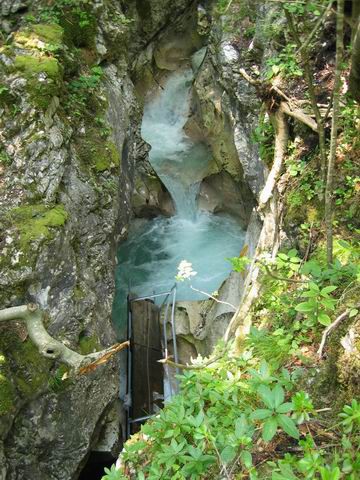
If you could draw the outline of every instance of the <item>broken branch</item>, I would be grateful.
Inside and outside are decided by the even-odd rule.
[[[348,309],[336,318],[333,323],[332,323],[327,327],[326,328],[323,333],[321,342],[317,353],[318,353],[319,358],[321,359],[323,355],[323,352],[327,338],[330,332],[336,328],[345,318],[347,318],[351,310],[352,309]]]
[[[99,365],[104,363],[114,354],[127,346],[128,342],[114,345],[104,350],[86,355],[82,355],[67,347],[61,342],[49,335],[43,324],[43,311],[35,304],[29,304],[0,310],[0,322],[15,320],[23,320],[26,324],[29,337],[34,344],[38,349],[40,354],[47,358],[60,361],[70,366],[77,373],[83,374],[95,369]]]

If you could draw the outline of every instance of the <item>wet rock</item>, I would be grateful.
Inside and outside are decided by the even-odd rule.
[[[175,211],[173,202],[170,195],[158,177],[154,177],[142,175],[143,176],[138,176],[131,202],[135,216],[141,218],[153,218],[160,215],[169,216],[173,215]]]
[[[255,204],[251,190],[244,181],[239,184],[233,179],[229,173],[225,172],[221,172],[205,178],[202,182],[200,188],[198,202],[201,209],[215,213],[224,213],[232,215],[239,219],[245,229],[248,225],[251,213]]]

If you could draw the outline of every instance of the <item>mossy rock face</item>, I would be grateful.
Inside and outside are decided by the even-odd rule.
[[[347,332],[347,336],[349,337],[351,344],[351,348],[347,352],[345,348],[339,357],[337,364],[337,368],[339,373],[339,380],[341,384],[348,392],[349,399],[354,398],[360,398],[360,379],[359,375],[360,367],[360,320],[355,323],[356,324],[351,325]]]
[[[14,62],[15,69],[19,71],[27,80],[27,85],[26,89],[32,102],[41,109],[46,109],[54,96],[59,96],[61,91],[63,70],[57,59],[53,57],[26,55],[17,55]],[[43,78],[39,78],[41,74],[46,76]]]
[[[85,333],[81,333],[79,339],[79,350],[82,355],[85,355],[101,350],[101,346],[99,341],[96,335],[86,335]]]
[[[26,266],[34,266],[36,259],[39,245],[45,242],[51,241],[54,237],[55,229],[62,228],[68,218],[68,214],[63,205],[59,204],[52,208],[42,204],[28,205],[12,209],[6,215],[2,227],[5,232],[7,237],[11,239],[10,243],[3,250],[0,260],[0,266],[4,268],[20,268]],[[14,255],[18,260],[13,261]]]
[[[96,173],[101,173],[107,170],[111,170],[120,166],[121,162],[121,158],[116,146],[112,141],[103,139],[95,130],[87,133],[86,137],[79,140],[77,144],[77,151],[82,164],[87,167],[94,169]]]
[[[63,74],[63,68],[59,60],[54,54],[62,50],[64,46],[63,41],[64,31],[59,25],[51,24],[37,24],[25,28],[15,33],[13,45],[11,46],[10,56],[14,56],[14,46],[20,48],[21,52],[17,50],[17,54],[14,58],[12,70],[22,75],[27,81],[26,89],[32,102],[36,106],[42,109],[46,109],[54,96],[58,96],[61,94]]]
[[[59,63],[57,59],[52,57],[35,56],[29,55],[17,55],[14,64],[15,68],[23,72],[24,76],[28,78],[41,73],[44,73],[51,78],[55,80],[59,78],[61,69]]]
[[[52,362],[41,355],[35,345],[29,339],[23,340],[23,329],[16,325],[2,325],[0,335],[0,416],[15,411],[17,403],[23,400],[34,398],[46,388],[48,384],[49,374]]]
[[[56,24],[37,24],[32,26],[31,28],[35,34],[41,39],[48,43],[56,45],[60,45],[63,41],[64,33],[63,29],[60,25]]]
[[[3,415],[14,411],[15,395],[16,395],[14,386],[13,385],[6,374],[8,373],[7,370],[6,365],[4,366],[6,362],[5,356],[0,352],[0,417]]]
[[[0,106],[8,106],[6,105],[12,106],[15,102],[16,100],[13,94],[11,93],[9,88],[4,84],[0,84]]]
[[[9,212],[9,216],[12,222],[16,227],[20,234],[19,243],[21,248],[25,249],[28,247],[29,243],[40,238],[51,238],[52,236],[51,227],[60,227],[64,225],[68,217],[68,215],[63,205],[58,205],[51,209],[41,203],[37,205],[32,205],[15,208]]]
[[[14,35],[15,43],[29,49],[35,49],[50,51],[54,51],[61,48],[63,44],[64,31],[63,31],[62,27],[56,24],[36,24],[21,30]]]

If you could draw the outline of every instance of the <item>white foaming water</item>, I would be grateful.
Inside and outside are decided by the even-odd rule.
[[[202,143],[194,143],[186,135],[183,129],[189,114],[190,106],[190,89],[193,76],[191,69],[171,76],[160,95],[146,105],[142,125],[142,136],[151,146],[149,157],[151,164],[169,191],[175,203],[177,215],[184,218],[195,218],[197,213],[196,198],[198,191],[198,185],[206,173],[211,154],[206,145]]]
[[[151,145],[150,162],[172,196],[176,207],[176,215],[171,218],[159,217],[153,220],[135,223],[130,230],[128,240],[120,246],[118,256],[119,264],[116,275],[117,293],[114,308],[114,318],[119,326],[125,323],[125,312],[124,308],[126,296],[129,291],[139,296],[168,291],[174,283],[178,265],[183,259],[192,262],[194,270],[199,273],[190,280],[193,287],[211,293],[218,289],[231,270],[227,257],[237,256],[242,248],[244,233],[236,220],[228,216],[221,216],[197,211],[196,199],[200,183],[206,172],[211,156],[209,149],[204,143],[192,141],[185,133],[183,128],[189,116],[192,73],[190,69],[172,75],[159,95],[145,107],[142,128],[142,136]],[[194,300],[207,298],[190,289],[188,281],[178,284],[177,300]]]

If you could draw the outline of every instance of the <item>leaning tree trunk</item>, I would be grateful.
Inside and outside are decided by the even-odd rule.
[[[49,335],[44,326],[43,321],[43,311],[39,309],[36,304],[29,304],[0,310],[0,322],[15,320],[23,320],[26,324],[27,329],[30,339],[37,347],[41,355],[54,360],[58,360],[66,364],[72,368],[74,374],[78,373],[82,374],[92,370],[98,365],[105,363],[110,356],[128,346],[129,342],[114,345],[104,350],[86,355],[82,355],[68,348],[61,342]]]
[[[333,110],[331,132],[330,150],[328,162],[326,188],[325,195],[325,215],[326,229],[327,251],[327,261],[329,265],[333,263],[333,191],[333,179],[336,153],[338,129],[339,108],[341,84],[341,67],[343,56],[343,51],[344,47],[343,43],[344,25],[344,0],[338,0],[337,5],[336,50],[335,76],[333,94]]]
[[[288,127],[284,109],[280,106],[276,113],[271,117],[275,127],[275,139],[274,158],[273,165],[263,189],[260,194],[259,206],[258,209],[263,215],[263,226],[253,260],[248,273],[240,305],[232,318],[223,339],[227,342],[234,337],[240,339],[249,333],[251,325],[250,311],[253,304],[260,294],[261,284],[259,278],[259,266],[257,261],[262,254],[270,251],[273,258],[276,254],[279,246],[278,235],[279,231],[277,205],[277,200],[273,196],[276,191],[276,182],[280,175],[283,165],[287,147],[288,139]]]

